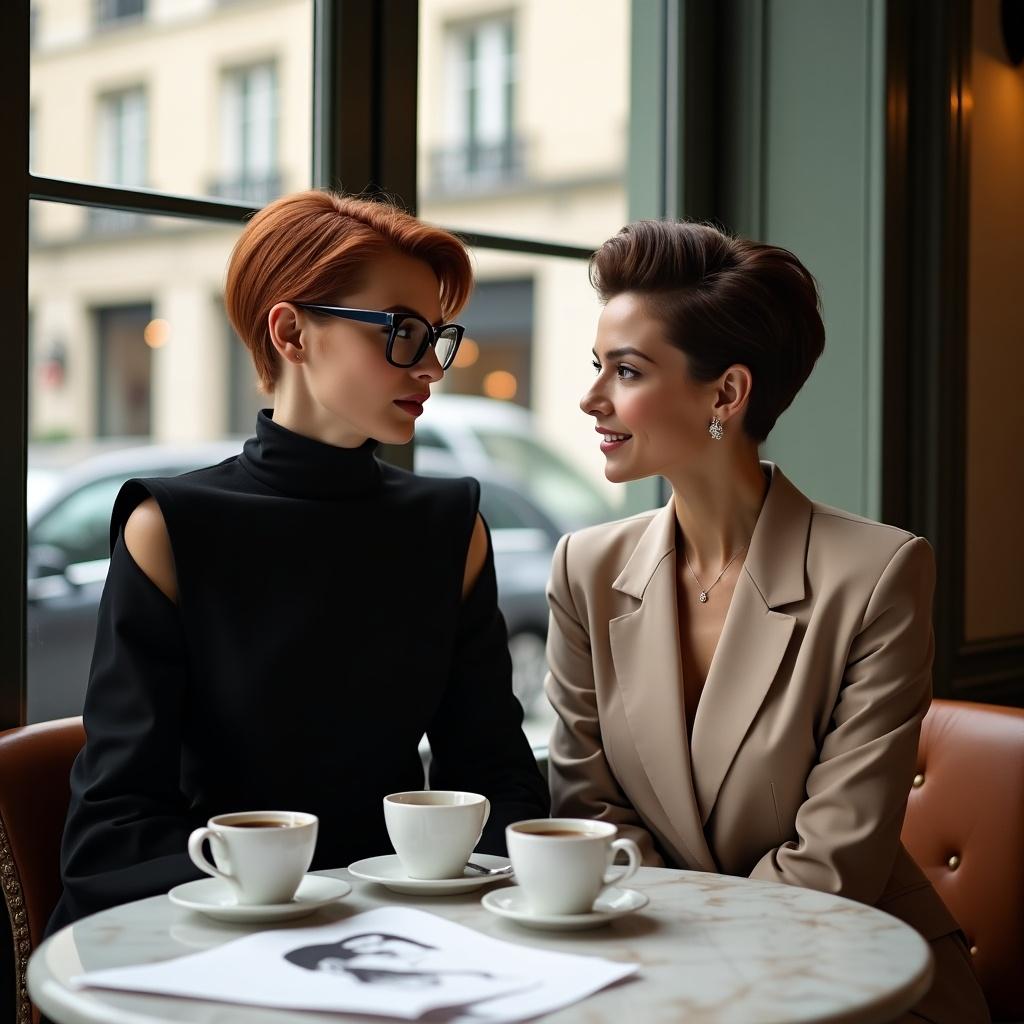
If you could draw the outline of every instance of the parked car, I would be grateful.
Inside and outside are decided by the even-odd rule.
[[[416,427],[416,471],[424,473],[437,472],[491,477],[504,480],[521,491],[548,515],[562,533],[614,518],[616,513],[600,489],[578,469],[538,438],[531,413],[523,407],[482,397],[438,394],[427,403]]]
[[[241,450],[241,440],[185,445],[153,445],[123,438],[115,449],[71,462],[83,448],[82,444],[30,446],[26,493],[28,528],[26,608],[27,650],[27,713],[29,723],[81,713],[95,634],[98,605],[109,562],[109,523],[114,500],[122,484],[131,477],[174,475],[224,460]]]
[[[241,450],[242,437],[221,442],[155,446],[140,439],[30,446],[28,480],[27,635],[28,721],[38,721],[80,713],[88,675],[99,601],[109,562],[109,521],[113,502],[122,483],[131,477],[173,475],[222,461]],[[547,615],[545,592],[554,546],[563,531],[588,520],[579,516],[611,514],[597,490],[524,431],[529,429],[529,418],[487,408],[494,403],[435,396],[430,403],[454,408],[433,416],[424,459],[417,449],[417,470],[427,475],[472,475],[481,481],[481,510],[491,528],[501,609],[508,625],[515,689],[528,713],[540,698],[544,674]],[[541,492],[554,501],[558,486],[575,496],[565,508],[548,509],[536,498]],[[505,463],[490,451],[519,451],[518,459]],[[529,465],[534,477],[528,486],[517,470]],[[544,483],[545,473],[565,475],[560,484]],[[90,448],[101,448],[100,454],[82,457]]]

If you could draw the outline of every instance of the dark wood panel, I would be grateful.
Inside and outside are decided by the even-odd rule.
[[[883,518],[929,538],[937,561],[935,694],[1024,705],[1024,637],[1012,637],[982,645],[966,644],[964,630],[967,313],[969,214],[971,0],[892,0],[887,13],[886,195],[883,422]]]

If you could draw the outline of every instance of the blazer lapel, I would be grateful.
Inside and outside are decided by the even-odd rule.
[[[671,502],[654,517],[612,587],[640,601],[637,609],[609,621],[609,639],[616,677],[636,750],[661,811],[659,830],[674,842],[689,867],[710,871],[717,870],[703,833],[693,784],[683,696],[675,574],[675,512]]]
[[[806,552],[811,513],[811,503],[770,463],[763,464],[772,472],[769,490],[757,522],[696,713],[691,746],[695,786],[702,825],[707,823],[725,778],[751,724],[766,697],[789,645],[796,618],[773,609],[804,599]]]

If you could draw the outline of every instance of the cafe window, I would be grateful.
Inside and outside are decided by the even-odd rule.
[[[578,401],[590,378],[589,353],[598,307],[586,275],[586,255],[627,220],[630,1],[603,0],[598,19],[589,0],[510,0],[486,14],[471,0],[427,0],[398,6],[387,19],[367,18],[363,6],[336,0],[271,0],[194,4],[189,15],[136,0],[97,0],[77,6],[33,0],[34,48],[25,11],[23,47],[30,53],[31,75],[7,96],[32,150],[28,188],[17,158],[0,171],[4,209],[24,202],[32,220],[31,251],[19,250],[25,276],[8,278],[11,289],[28,287],[35,336],[26,408],[21,379],[0,408],[21,409],[33,435],[27,451],[33,501],[58,483],[69,464],[99,456],[128,437],[138,446],[202,444],[252,430],[252,413],[261,402],[244,348],[231,336],[218,301],[228,254],[247,218],[269,198],[316,184],[392,195],[431,221],[464,234],[471,245],[480,289],[467,317],[467,338],[477,344],[475,363],[454,367],[447,389],[452,398],[484,402],[483,417],[504,409],[515,423],[490,429],[466,416],[452,428],[423,424],[422,448],[448,461],[438,471],[485,476],[488,471],[560,526],[568,518],[620,514],[619,494],[609,488]],[[9,725],[23,715],[24,625],[5,626],[2,716]],[[523,472],[550,481],[549,452],[591,498],[595,512],[575,495],[545,484],[537,493],[512,481]],[[41,688],[29,705],[52,715],[76,712],[45,699]],[[14,599],[11,573],[0,575],[1,594]],[[22,511],[4,524],[14,536],[23,528]],[[132,31],[95,33],[90,29],[122,25]],[[28,353],[27,322],[16,326]],[[24,600],[25,565],[16,576]]]

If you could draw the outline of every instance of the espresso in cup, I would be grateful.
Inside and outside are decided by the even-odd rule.
[[[590,912],[602,890],[630,878],[640,867],[641,855],[635,842],[627,838],[617,838],[617,827],[611,823],[564,818],[560,819],[537,819],[515,823],[506,828],[507,845],[517,883],[524,893],[528,905],[533,914],[568,915]],[[616,870],[610,866],[618,850],[626,852],[629,862],[625,867]]]
[[[413,791],[387,795],[383,802],[386,828],[403,869],[409,878],[429,880],[461,878],[469,857],[479,840],[489,815],[489,801],[478,793],[434,790],[430,791]]]
[[[314,815],[302,812],[276,811],[256,811],[218,815],[210,819],[206,827],[194,830],[189,839],[188,851],[193,862],[203,871],[228,883],[240,905],[288,903],[292,899],[312,861],[318,832],[318,818]],[[203,851],[204,841],[209,841],[214,863],[208,862]]]

